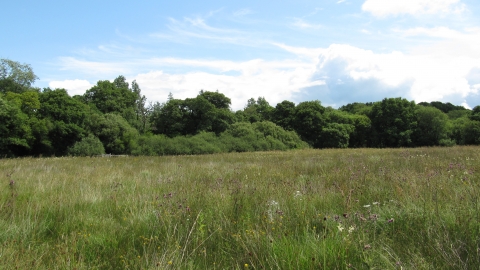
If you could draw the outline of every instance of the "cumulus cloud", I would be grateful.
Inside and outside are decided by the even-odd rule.
[[[325,85],[304,89],[302,99],[313,97],[323,100],[330,105],[340,105],[351,102],[378,101],[385,97],[394,97],[399,96],[419,102],[423,101],[446,100],[454,100],[458,105],[474,96],[478,95],[479,91],[467,77],[474,77],[471,72],[478,64],[478,59],[452,56],[424,55],[407,54],[395,51],[388,53],[377,53],[352,46],[339,44],[334,44],[320,53],[316,71],[315,78],[324,81]]]
[[[82,80],[77,79],[73,80],[53,81],[49,81],[49,87],[53,89],[59,88],[63,88],[66,89],[71,96],[78,95],[82,95],[84,94],[86,90],[87,90],[94,86],[89,82],[86,80]]]
[[[394,16],[402,14],[420,15],[421,14],[448,13],[459,13],[465,10],[465,5],[459,2],[461,0],[404,0],[400,1],[396,0],[366,0],[362,6],[362,10],[368,12],[377,17],[381,17]]]
[[[231,75],[227,74],[217,74],[206,72],[191,72],[179,74],[173,74],[161,71],[154,71],[137,75],[134,79],[138,82],[141,87],[142,91],[150,100],[162,102],[166,100],[169,92],[173,93],[174,97],[182,99],[196,96],[200,90],[219,91],[232,99],[232,109],[236,110],[244,108],[248,99],[263,96],[274,106],[278,103],[286,99],[291,99],[293,94],[304,88],[323,84],[323,81],[312,81],[311,78],[315,69],[315,65],[311,64],[293,62],[277,63],[260,60],[243,62],[238,63],[238,67],[239,73]],[[211,63],[205,62],[205,65],[215,65],[215,62]]]

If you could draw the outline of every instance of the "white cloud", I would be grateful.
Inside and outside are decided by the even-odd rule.
[[[49,81],[49,87],[54,89],[59,88],[63,88],[67,90],[70,96],[77,95],[82,95],[84,94],[86,90],[87,90],[94,86],[89,82],[86,80],[82,80],[77,79],[73,80],[53,81]]]
[[[395,51],[390,53],[382,54],[347,45],[334,44],[320,54],[316,75],[325,80],[328,87],[329,95],[339,94],[334,91],[345,91],[341,94],[353,97],[365,97],[376,94],[381,98],[392,95],[396,95],[415,100],[415,102],[441,100],[447,97],[455,96],[463,100],[470,95],[479,93],[479,89],[470,85],[467,76],[472,69],[479,66],[479,59],[445,55],[441,58],[437,55],[423,55],[407,54]],[[342,88],[336,88],[337,82],[342,82]]]
[[[459,2],[461,0],[401,0],[403,1],[395,0],[366,0],[362,6],[362,10],[370,13],[377,17],[385,17],[390,15],[395,16],[401,14],[409,14],[413,15],[443,13],[462,13],[465,9],[465,5]]]
[[[173,93],[174,97],[182,99],[196,96],[200,90],[219,91],[232,99],[232,109],[236,110],[243,109],[248,99],[263,96],[274,106],[278,103],[286,99],[291,99],[293,94],[300,91],[303,88],[324,84],[320,81],[312,81],[311,78],[316,66],[312,63],[294,61],[272,62],[261,60],[260,59],[237,63],[234,68],[233,62],[224,66],[215,61],[196,62],[193,60],[187,60],[177,59],[173,61],[180,65],[191,63],[198,65],[221,68],[228,68],[229,64],[231,69],[239,71],[238,75],[215,74],[211,73],[195,71],[181,74],[172,74],[161,71],[154,71],[137,75],[135,78],[139,84],[143,93],[152,101],[165,101],[169,92]]]

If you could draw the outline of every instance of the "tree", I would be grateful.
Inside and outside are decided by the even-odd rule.
[[[472,111],[469,117],[470,119],[476,121],[480,121],[480,104],[479,106],[475,106],[472,110]]]
[[[218,92],[218,90],[215,92],[205,91],[201,90],[198,96],[205,98],[208,101],[216,107],[214,108],[221,109],[230,109],[231,101],[231,99],[227,97],[223,94]]]
[[[445,103],[438,101],[433,101],[429,103],[427,102],[421,102],[417,105],[428,107],[433,107],[438,109],[444,113],[449,113],[450,111],[457,110],[467,110],[466,108],[462,106],[458,106],[454,105],[449,102]]]
[[[272,112],[272,121],[286,130],[293,130],[294,120],[295,107],[295,103],[285,100],[280,103],[278,103]]]
[[[414,133],[412,137],[415,145],[418,146],[429,146],[440,145],[440,141],[447,138],[447,128],[448,116],[444,113],[435,107],[431,107],[417,106],[416,110],[417,122],[417,126]]]
[[[326,122],[322,114],[324,113],[325,109],[317,99],[316,101],[308,101],[299,103],[295,108],[294,117],[294,122],[293,127],[300,137],[310,145],[316,148],[320,148],[322,146],[320,134],[322,129]]]
[[[38,110],[40,107],[40,103],[39,96],[38,92],[34,91],[26,91],[22,93],[7,92],[5,95],[5,99],[15,103],[24,113],[30,116],[35,114]]]
[[[139,93],[134,92],[128,88],[128,84],[123,76],[120,76],[115,79],[113,83],[109,81],[98,81],[97,84],[87,91],[84,95],[84,99],[87,104],[93,104],[101,113],[118,113],[126,118],[130,115],[134,115],[136,110],[136,103]]]
[[[186,110],[185,105],[183,100],[175,99],[170,99],[165,103],[161,104],[157,102],[153,106],[150,121],[152,128],[154,134],[164,134],[169,137],[173,137],[181,135],[186,135],[185,131],[187,118],[186,117]]]
[[[90,117],[88,129],[92,133],[99,138],[103,145],[106,152],[112,154],[130,154],[135,148],[137,139],[139,135],[137,130],[129,125],[129,123],[120,115],[112,113],[108,113],[103,115],[93,114]]]
[[[349,124],[329,123],[323,128],[320,134],[320,147],[325,148],[347,148],[349,145],[350,134],[354,132],[354,126]]]
[[[85,133],[84,127],[85,127],[87,117],[90,113],[89,107],[76,99],[70,97],[65,89],[58,89],[52,90],[49,88],[45,88],[39,96],[40,104],[40,108],[38,111],[38,117],[48,120],[44,125],[49,128],[48,132],[48,136],[51,146],[50,152],[44,153],[50,155],[65,155],[69,147],[84,137]]]
[[[258,98],[255,102],[254,98],[249,99],[246,106],[243,111],[243,116],[247,119],[243,119],[252,123],[260,121],[270,121],[272,112],[274,108],[272,107],[264,97],[258,97]]]
[[[135,95],[136,96],[135,105],[136,121],[140,123],[140,127],[138,128],[141,133],[145,133],[147,129],[148,118],[149,116],[150,111],[146,106],[146,98],[145,96],[141,94],[141,89],[135,79],[132,83],[132,91]]]
[[[30,147],[30,143],[33,138],[31,134],[31,129],[28,123],[28,116],[21,112],[20,108],[0,97],[0,157],[9,156],[16,156],[23,155]]]
[[[32,85],[38,78],[34,73],[30,65],[26,64],[21,64],[18,62],[7,59],[0,59],[0,92],[6,93],[7,92],[21,93],[29,89]]]
[[[98,138],[91,134],[89,134],[89,135],[73,145],[73,146],[69,148],[68,153],[69,154],[75,156],[91,156],[105,154],[105,151],[102,143]]]
[[[401,98],[386,98],[379,102],[375,103],[369,116],[372,122],[372,144],[369,146],[378,147],[401,147],[412,146],[412,135],[417,126],[415,110],[416,106],[415,103]]]

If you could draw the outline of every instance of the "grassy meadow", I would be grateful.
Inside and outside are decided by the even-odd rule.
[[[479,269],[480,261],[480,177],[480,147],[453,147],[447,148],[315,150],[220,154],[195,156],[91,158],[29,158],[0,160],[0,269]]]

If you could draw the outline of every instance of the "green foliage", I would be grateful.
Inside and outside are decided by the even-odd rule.
[[[476,121],[480,121],[480,106],[477,106],[473,108],[471,114],[469,116],[470,119]]]
[[[16,156],[24,154],[30,147],[30,142],[33,138],[31,133],[31,129],[28,123],[28,116],[22,112],[18,106],[14,103],[11,103],[5,100],[0,97],[0,157],[11,156]]]
[[[386,98],[379,102],[375,103],[369,116],[372,122],[372,137],[371,146],[384,147],[401,147],[412,146],[413,133],[417,126],[416,117],[415,102],[400,98]]]
[[[84,99],[87,104],[93,104],[101,113],[117,113],[123,116],[133,115],[138,108],[138,104],[136,104],[139,92],[138,94],[128,88],[128,84],[123,76],[120,76],[115,79],[113,83],[109,81],[98,81],[97,84],[87,91],[84,95]]]
[[[239,121],[248,121],[252,123],[260,121],[270,121],[271,119],[274,108],[272,107],[264,97],[258,97],[256,102],[254,98],[250,98],[247,102],[247,104],[243,111],[242,115],[242,119]]]
[[[323,113],[325,112],[325,108],[321,105],[320,101],[308,101],[299,103],[295,108],[294,119],[293,126],[298,135],[305,141],[310,145],[316,148],[320,148],[322,145],[321,137],[319,136],[326,122]]]
[[[53,90],[49,88],[45,88],[39,96],[40,108],[38,112],[41,117],[50,119],[52,121],[63,121],[64,123],[73,124],[80,126],[84,125],[85,119],[89,112],[89,107],[77,100],[69,96],[69,95],[65,89],[57,89]]]
[[[413,135],[413,141],[416,146],[429,146],[440,145],[440,141],[444,140],[443,141],[444,145],[446,143],[447,135],[447,128],[448,116],[437,108],[433,107],[417,106],[416,112],[417,120],[416,118],[417,125],[416,129]]]
[[[449,119],[454,120],[463,117],[467,117],[471,115],[471,111],[469,110],[451,110],[453,111],[449,111],[447,114],[449,118]]]
[[[170,99],[165,103],[161,104],[157,103],[153,106],[152,113],[150,119],[153,131],[156,134],[164,134],[170,137],[173,137],[181,135],[185,135],[185,125],[186,125],[184,116],[186,112],[183,100],[174,99]]]
[[[285,100],[280,103],[278,103],[272,112],[272,121],[276,124],[282,127],[286,130],[293,130],[294,125],[295,103]]]
[[[38,77],[34,74],[32,69],[30,65],[26,64],[21,64],[17,62],[7,59],[0,59],[0,93],[5,93],[9,92],[20,93],[27,91]]]
[[[90,132],[100,139],[103,144],[106,153],[113,154],[130,154],[136,147],[137,141],[139,134],[137,130],[130,126],[128,122],[120,115],[113,113],[109,113],[101,115],[93,114],[90,116],[88,128]]]
[[[456,119],[452,122],[452,126],[450,131],[452,140],[456,141],[456,144],[463,145],[480,145],[480,121],[476,121],[466,117]]]
[[[223,94],[218,92],[218,90],[215,92],[205,91],[201,90],[199,95],[198,96],[198,97],[202,97],[204,98],[212,104],[218,109],[230,109],[231,101],[231,99],[227,97]]]
[[[22,112],[23,112],[28,115],[34,115],[40,108],[40,103],[39,96],[38,92],[34,91],[26,91],[22,93],[7,92],[5,95],[5,99],[15,103],[17,107],[21,108]]]
[[[371,102],[367,103],[363,103],[355,102],[340,107],[339,110],[342,111],[347,112],[351,114],[357,114],[368,115],[374,103]]]
[[[142,136],[139,138],[138,148],[132,153],[138,155],[180,155],[203,154],[210,154],[224,152],[240,152],[259,151],[282,150],[308,148],[307,144],[301,140],[295,132],[285,130],[271,122],[257,122],[253,124],[246,122],[240,122],[232,124],[225,132],[218,135],[212,132],[201,132],[193,136],[178,136],[171,138],[164,135]]]
[[[102,143],[98,138],[91,134],[88,135],[88,136],[84,138],[80,141],[75,143],[73,146],[68,149],[68,154],[74,156],[93,156],[98,155],[105,154],[105,151]]]
[[[320,134],[321,142],[321,148],[347,148],[349,145],[350,134],[355,130],[355,126],[348,124],[330,123],[325,127],[323,128]]]
[[[467,110],[466,108],[462,106],[458,106],[454,105],[449,102],[445,103],[438,101],[434,101],[429,103],[425,102],[421,102],[417,105],[420,105],[426,107],[433,107],[438,109],[444,113],[448,113],[452,111],[456,111],[461,110],[465,111]]]
[[[151,117],[151,121],[154,133],[159,134],[164,134],[170,137],[182,135],[194,135],[200,132],[212,132],[219,134],[227,129],[234,120],[234,114],[227,108],[230,100],[225,98],[222,94],[209,92],[202,92],[195,98],[188,98],[184,100],[170,98],[166,103],[154,105]]]

